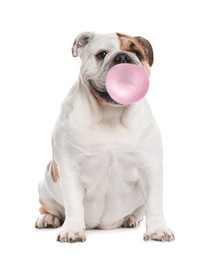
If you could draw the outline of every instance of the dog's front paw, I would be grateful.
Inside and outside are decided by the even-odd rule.
[[[164,242],[165,241],[172,241],[176,238],[175,237],[172,231],[166,228],[166,229],[154,231],[155,232],[146,232],[144,235],[144,240],[146,241],[151,240]]]
[[[71,243],[78,242],[83,242],[87,239],[86,238],[85,234],[84,229],[79,228],[81,229],[76,228],[76,230],[73,226],[73,228],[62,227],[62,229],[60,233],[59,233],[57,237],[57,241],[62,242],[67,242]]]
[[[78,242],[83,242],[87,239],[86,238],[84,231],[78,231],[76,232],[70,232],[60,233],[57,237],[57,241],[62,242],[67,242],[71,243]]]

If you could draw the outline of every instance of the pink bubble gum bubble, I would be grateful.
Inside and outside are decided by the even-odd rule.
[[[120,104],[125,105],[129,105],[143,98],[147,92],[147,91],[149,87],[149,78],[143,68],[138,65],[125,63],[124,63],[113,66],[110,70],[109,70],[106,76],[106,88],[108,93],[113,100]]]

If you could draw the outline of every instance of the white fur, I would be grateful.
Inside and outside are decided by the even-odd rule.
[[[172,240],[174,237],[171,231],[166,226],[162,210],[162,146],[160,132],[145,98],[133,105],[127,107],[118,105],[113,105],[106,102],[99,103],[89,90],[87,79],[92,76],[96,81],[101,76],[116,53],[120,51],[120,44],[116,34],[103,36],[94,34],[89,43],[78,49],[82,62],[80,77],[64,101],[61,111],[53,132],[52,142],[54,159],[58,167],[60,178],[58,182],[53,182],[47,171],[44,179],[39,186],[40,199],[44,201],[48,208],[50,213],[64,221],[58,240],[63,242],[84,241],[85,237],[84,230],[94,228],[110,229],[122,226],[129,217],[132,222],[140,222],[146,215],[146,233],[143,239],[166,240]],[[112,50],[104,64],[100,67],[94,59],[95,50],[106,48]],[[36,222],[42,223],[44,216]],[[138,64],[138,59],[133,57]]]

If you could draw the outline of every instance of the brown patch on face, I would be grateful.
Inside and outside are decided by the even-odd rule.
[[[52,178],[54,182],[57,182],[59,179],[59,174],[56,162],[54,161],[56,160],[51,160],[53,161],[50,161],[47,167],[47,171],[50,173]]]
[[[142,37],[132,37],[124,34],[118,33],[117,32],[117,36],[118,36],[121,43],[120,48],[125,51],[132,52],[137,54],[137,56],[143,65],[146,61],[151,67],[153,63],[153,50],[151,45],[148,40],[147,40]]]

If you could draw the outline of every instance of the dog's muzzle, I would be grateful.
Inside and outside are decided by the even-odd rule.
[[[104,89],[100,89],[97,84],[96,84],[94,80],[90,79],[89,82],[89,83],[93,90],[93,93],[105,101],[109,103],[115,104],[118,105],[120,104],[118,103],[111,98],[106,90],[106,86],[104,86]],[[108,70],[112,68],[113,66],[124,63],[135,64],[135,63],[130,56],[125,53],[121,53],[123,52],[119,53],[114,57]]]

